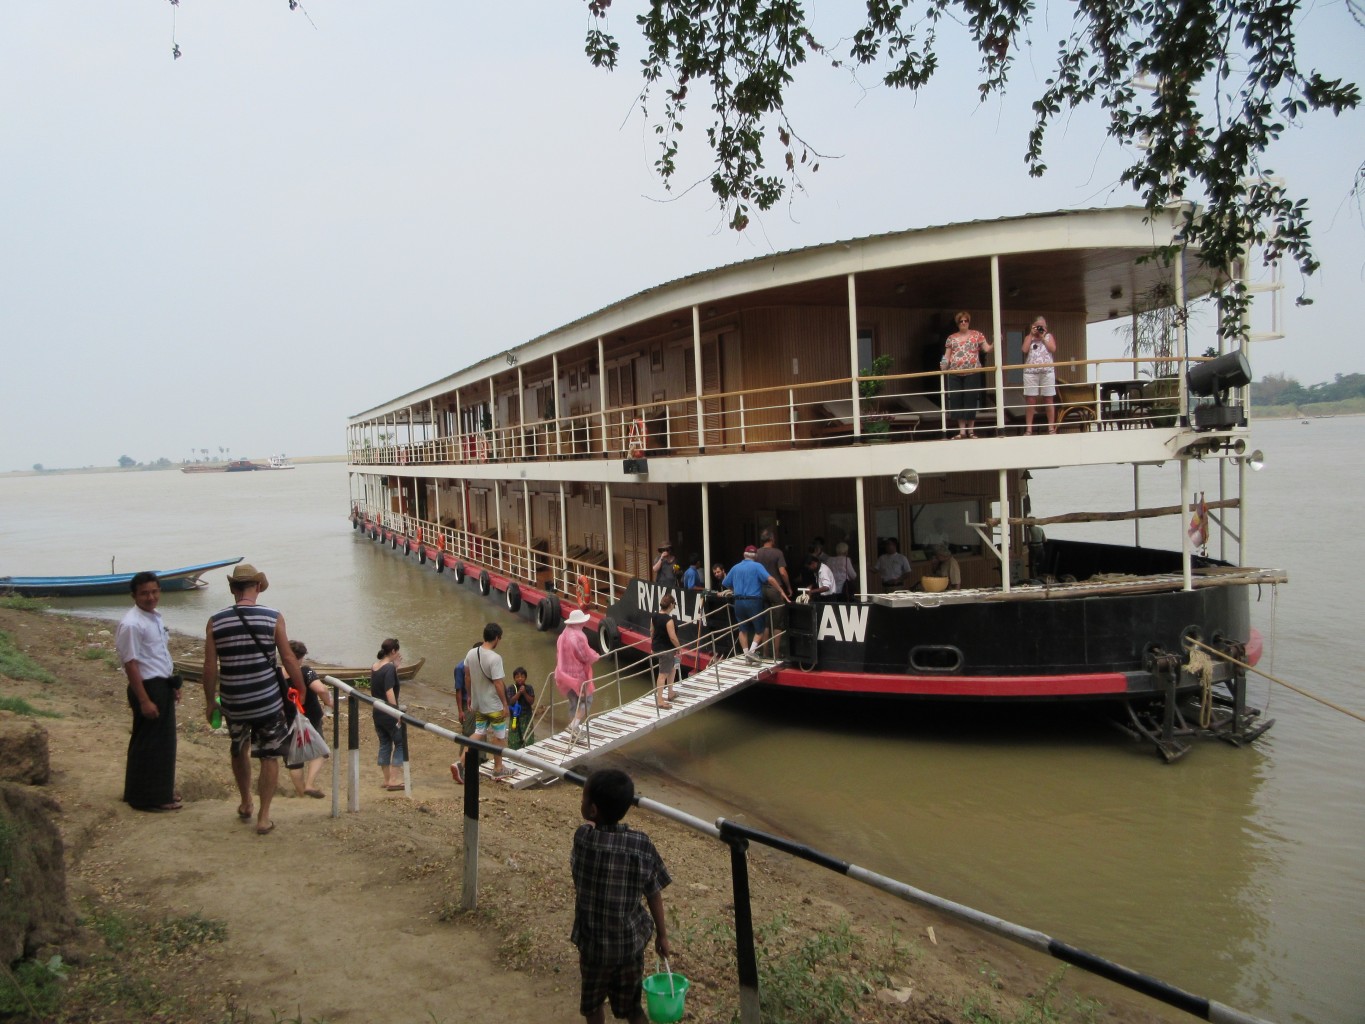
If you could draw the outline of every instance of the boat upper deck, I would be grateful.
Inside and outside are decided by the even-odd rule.
[[[800,454],[775,460],[768,469],[784,478],[882,471],[887,460],[871,445],[941,439],[963,428],[954,413],[959,396],[977,408],[974,428],[995,437],[1023,433],[1031,411],[1024,394],[1022,342],[1034,317],[1045,314],[1056,343],[1058,431],[1112,435],[1085,445],[965,446],[955,453],[925,451],[927,472],[965,463],[975,469],[1039,464],[1161,461],[1190,443],[1177,425],[1185,421],[1183,327],[1162,359],[1091,360],[1087,351],[1087,325],[1186,303],[1222,284],[1193,256],[1166,262],[1144,258],[1173,238],[1180,209],[1157,219],[1141,208],[1068,212],[893,233],[767,256],[662,284],[351,418],[347,449],[355,466],[423,466],[425,476],[514,478],[532,461],[543,480],[619,480],[620,467],[591,464],[658,458],[650,478],[669,482],[743,480],[756,470],[755,454]],[[994,349],[980,372],[939,367],[957,310],[967,311]]]

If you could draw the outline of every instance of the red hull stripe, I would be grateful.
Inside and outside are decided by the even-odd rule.
[[[854,694],[939,696],[946,697],[1045,697],[1052,696],[1121,695],[1128,693],[1128,680],[1124,674],[1115,672],[1068,675],[994,676],[919,676],[907,674],[869,673],[818,670],[809,672],[788,668],[764,681],[772,684],[806,690]],[[620,632],[623,640],[648,653],[649,647],[647,637],[623,627]],[[684,654],[683,660],[691,664],[691,658]],[[702,665],[709,659],[703,656]]]

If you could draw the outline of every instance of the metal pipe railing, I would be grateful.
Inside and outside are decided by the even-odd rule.
[[[755,841],[776,851],[832,871],[901,900],[929,908],[968,925],[1013,941],[1204,1020],[1230,1024],[1268,1024],[1262,1019],[1219,1002],[1195,994],[1038,931],[930,893],[795,841],[722,817],[711,823],[664,803],[637,795],[634,802],[641,810],[664,817],[708,837],[726,843],[730,852],[735,917],[737,981],[741,1024],[761,1024],[757,947],[754,934],[747,854],[749,844]],[[348,760],[351,767],[349,810],[359,812],[359,743],[358,710],[360,702],[469,750],[500,755],[505,759],[581,787],[586,781],[586,776],[538,758],[526,748],[514,750],[464,736],[415,717],[328,675],[323,681],[348,697]],[[465,774],[463,871],[461,903],[464,910],[477,910],[478,883],[481,773],[476,769]],[[405,775],[406,792],[411,795],[411,778]],[[333,816],[340,816],[334,799]],[[339,734],[334,724],[334,743]],[[334,787],[338,770],[334,766]]]

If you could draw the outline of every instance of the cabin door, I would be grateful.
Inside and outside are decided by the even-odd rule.
[[[615,568],[633,578],[649,580],[653,563],[652,550],[652,525],[654,506],[651,502],[627,500],[621,501],[621,547]]]
[[[701,348],[703,412],[706,444],[716,445],[721,442],[723,425],[722,400],[718,398],[706,398],[707,395],[719,395],[722,391],[722,375],[718,337],[703,341]],[[690,352],[684,362],[685,370],[684,389],[689,396],[697,395],[695,362]],[[684,427],[680,427],[688,432],[688,440],[693,447],[700,446],[697,436],[695,402],[689,405]]]

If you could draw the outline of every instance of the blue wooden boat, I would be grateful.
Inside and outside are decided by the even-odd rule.
[[[100,575],[29,577],[10,576],[0,577],[0,593],[10,593],[34,597],[75,597],[129,594],[130,583],[136,572]],[[177,591],[192,590],[206,585],[200,576],[211,570],[233,565],[241,561],[244,556],[231,558],[165,571],[156,570],[163,591]]]

